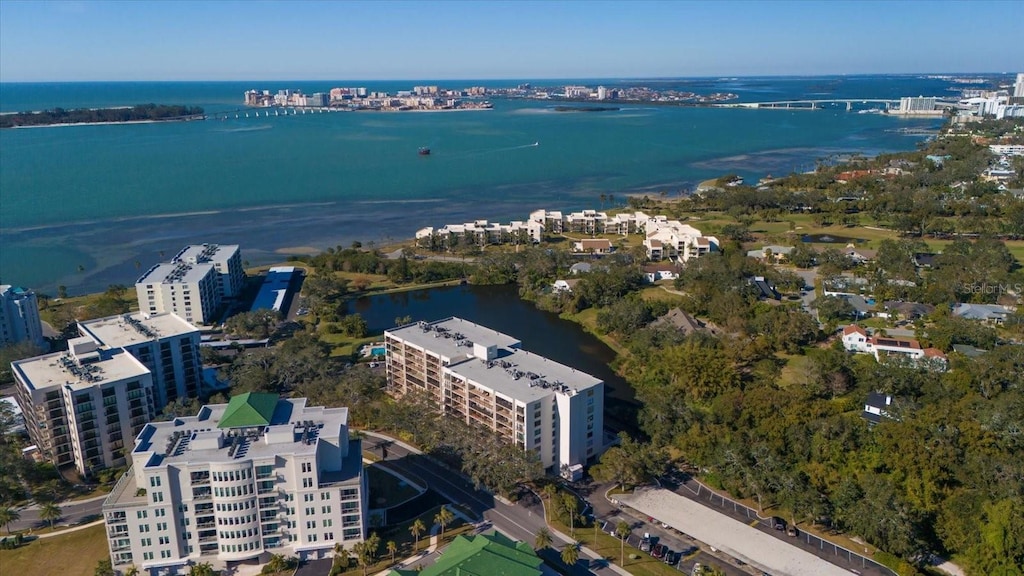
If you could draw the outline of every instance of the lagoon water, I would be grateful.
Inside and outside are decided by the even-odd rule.
[[[281,260],[284,255],[358,241],[379,243],[412,236],[418,228],[479,219],[524,219],[532,209],[601,208],[600,195],[613,196],[620,204],[630,192],[679,194],[704,179],[735,171],[751,178],[813,168],[816,159],[831,155],[912,149],[921,139],[903,134],[899,128],[936,128],[940,120],[904,119],[832,109],[813,111],[713,109],[637,105],[602,113],[558,113],[548,103],[495,99],[493,110],[428,113],[336,113],[163,124],[85,126],[0,131],[0,281],[52,292],[62,283],[72,294],[100,289],[111,283],[132,284],[140,272],[190,242],[240,243],[244,258],[253,264]],[[427,82],[267,82],[251,83],[0,84],[0,111],[128,105],[145,102],[201,105],[209,112],[239,110],[243,90],[290,88],[311,92],[356,85],[393,92]],[[943,81],[908,77],[826,78],[650,81],[657,88],[675,87],[702,93],[730,90],[746,101],[804,98],[889,98],[910,94],[945,95]],[[493,81],[431,81],[444,87],[499,86]],[[420,145],[432,148],[429,158],[415,153]]]

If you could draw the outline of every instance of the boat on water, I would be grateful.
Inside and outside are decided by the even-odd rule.
[[[420,147],[418,151],[418,155],[425,156],[430,155],[431,152],[429,148],[425,147]]]

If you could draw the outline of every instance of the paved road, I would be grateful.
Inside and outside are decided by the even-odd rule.
[[[496,528],[514,538],[532,544],[538,531],[545,526],[543,515],[525,506],[504,504],[487,493],[476,489],[464,478],[420,455],[414,454],[398,445],[371,436],[363,439],[364,450],[381,453],[381,445],[386,445],[386,458],[382,465],[400,472],[413,474],[425,480],[431,488],[451,499],[453,503],[463,505],[471,510],[478,518],[488,521]],[[572,575],[596,574],[602,576],[615,576],[615,572],[609,568],[600,567],[605,561],[597,557],[587,557],[581,550],[581,559],[572,570]],[[545,559],[557,561],[557,551],[543,554]],[[560,549],[559,537],[553,535]],[[589,570],[586,565],[592,566]]]
[[[62,518],[55,523],[55,525],[75,525],[100,519],[102,514],[102,504],[107,495],[103,495],[92,499],[79,501],[65,501],[60,504],[62,511]],[[18,510],[21,518],[10,525],[11,530],[21,530],[42,528],[48,526],[48,522],[41,520],[39,507],[33,504]]]

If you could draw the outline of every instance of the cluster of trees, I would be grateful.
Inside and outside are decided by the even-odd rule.
[[[260,309],[236,314],[227,319],[224,324],[224,330],[227,334],[243,338],[258,339],[265,339],[270,337],[276,330],[281,318],[280,313],[269,309]]]
[[[143,104],[127,108],[82,109],[67,110],[60,108],[38,112],[24,112],[0,116],[0,129],[20,126],[34,126],[56,124],[103,123],[152,120],[174,120],[203,114],[203,108],[178,105]]]
[[[1024,421],[1024,347],[1002,346],[976,359],[953,356],[953,370],[940,374],[906,365],[878,364],[871,356],[850,356],[838,346],[807,349],[802,367],[783,379],[770,346],[755,345],[760,336],[713,336],[702,334],[680,337],[667,328],[643,328],[628,339],[630,353],[621,366],[643,406],[639,421],[650,443],[626,442],[608,451],[591,473],[598,479],[629,485],[644,481],[647,469],[656,474],[656,450],[669,449],[682,453],[689,462],[710,472],[706,480],[739,496],[753,498],[763,509],[779,507],[788,511],[793,521],[815,521],[855,534],[905,559],[929,549],[952,553],[975,573],[1017,574],[1024,561],[1024,464],[1020,457],[1019,423]],[[872,429],[859,415],[865,396],[874,390],[893,395],[892,416]],[[953,320],[939,329],[949,343],[957,340],[964,326]]]
[[[349,248],[337,247],[328,249],[315,256],[303,259],[321,273],[328,272],[348,272],[386,276],[395,283],[429,283],[461,278],[465,276],[466,267],[463,263],[428,260],[418,260],[410,250],[403,250],[398,258],[388,259],[377,250],[373,249],[367,250],[363,249],[361,244],[357,243]],[[366,286],[353,286],[358,290],[365,290]]]

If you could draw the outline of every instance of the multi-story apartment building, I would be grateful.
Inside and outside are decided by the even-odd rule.
[[[553,234],[562,234],[564,219],[561,211],[550,211],[541,209],[530,213],[529,221],[540,223],[543,227],[543,231]]]
[[[485,220],[479,220],[474,222],[459,224],[449,224],[437,229],[430,227],[422,228],[416,232],[417,243],[424,247],[433,248],[445,248],[460,244],[473,244],[481,246],[492,244],[524,244],[532,242],[540,242],[544,229],[542,225],[533,221],[524,222],[520,221],[514,221],[507,225],[489,222]]]
[[[600,212],[593,210],[583,210],[583,211],[571,213],[565,216],[565,227],[568,231],[573,233],[592,234],[603,233],[608,216],[605,212]]]
[[[41,347],[44,343],[36,295],[30,290],[9,285],[0,285],[0,346],[27,341]]]
[[[210,324],[215,321],[214,314],[222,301],[222,294],[218,282],[219,275],[213,263],[207,262],[191,264],[183,261],[158,264],[149,269],[135,284],[140,312],[151,314],[166,312],[174,313],[191,323],[200,324]]]
[[[239,245],[222,245],[205,243],[186,246],[173,258],[171,262],[183,262],[189,264],[201,264],[208,263],[213,265],[217,273],[217,285],[223,299],[232,299],[238,297],[244,287],[245,276]]]
[[[30,437],[43,455],[57,466],[73,465],[81,474],[88,476],[98,469],[125,464],[123,452],[126,437],[130,441],[154,415],[151,373],[141,362],[122,349],[102,349],[89,336],[69,340],[69,350],[14,362],[12,368],[16,384],[16,398],[22,410]]]
[[[200,335],[198,329],[175,314],[166,313],[151,315],[140,313],[134,313],[78,322],[79,333],[93,340],[102,349],[123,349],[140,361],[152,374],[154,404],[157,410],[181,397],[195,397],[199,395],[202,380],[201,363],[199,351]]]
[[[521,349],[521,342],[510,336],[459,318],[449,318],[431,323],[421,322],[385,331],[388,390],[398,397],[413,391],[425,393],[445,416],[488,428],[522,449],[536,451],[545,467],[558,471],[583,465],[603,449],[603,417],[604,383],[593,376]]]
[[[675,220],[663,220],[656,217],[648,221],[645,228],[646,236],[644,242],[650,260],[659,261],[667,258],[682,263],[694,258],[698,258],[718,250],[719,243],[717,238],[712,236],[703,236],[700,230]]]
[[[186,573],[188,564],[208,562],[217,569],[229,568],[237,562],[266,558],[271,554],[316,558],[330,555],[336,542],[350,548],[365,537],[367,496],[360,440],[348,438],[347,408],[308,407],[304,398],[283,399],[274,394],[249,393],[233,397],[227,404],[202,406],[197,416],[147,424],[136,438],[129,469],[102,505],[112,563],[115,568],[133,565],[152,574]]]

